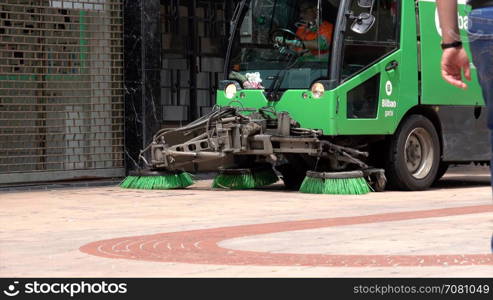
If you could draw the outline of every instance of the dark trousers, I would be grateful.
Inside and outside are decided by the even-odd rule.
[[[488,7],[484,8],[474,9],[469,16],[469,23],[468,28],[470,45],[473,62],[478,72],[479,80],[482,89],[485,102],[487,106],[488,114],[488,126],[492,143],[492,150],[493,148],[493,7]],[[490,173],[493,174],[493,158],[490,167]],[[491,248],[493,252],[493,238],[492,236],[491,244]]]

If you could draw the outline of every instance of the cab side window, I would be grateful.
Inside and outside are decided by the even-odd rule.
[[[344,54],[342,70],[342,79],[346,80],[371,65],[376,61],[398,48],[399,42],[400,16],[400,1],[396,0],[374,0],[374,5],[372,13],[376,18],[374,25],[369,31],[363,34],[356,33],[350,29],[353,21],[349,20],[346,31],[346,36],[344,42],[343,54]],[[363,13],[368,13],[370,9],[359,7],[358,0],[353,0],[351,4],[350,9],[355,17]]]

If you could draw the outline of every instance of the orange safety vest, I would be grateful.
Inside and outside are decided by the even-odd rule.
[[[299,37],[304,41],[311,41],[315,40],[320,36],[324,36],[328,44],[330,44],[332,40],[333,32],[333,25],[327,21],[323,21],[318,30],[314,31],[304,25],[299,27],[296,33],[298,37]],[[326,54],[330,52],[327,50],[311,50],[311,53],[315,56],[319,54]]]

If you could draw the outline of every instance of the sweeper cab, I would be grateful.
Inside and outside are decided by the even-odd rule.
[[[306,177],[327,179],[337,173],[344,177],[364,177],[376,191],[383,191],[388,183],[393,188],[412,191],[427,189],[444,174],[450,164],[489,163],[490,153],[484,105],[475,72],[467,90],[460,90],[443,81],[440,74],[441,36],[435,1],[365,0],[242,0],[237,5],[232,21],[224,69],[227,78],[220,82],[217,92],[217,105],[210,113],[184,127],[159,130],[148,148],[151,158],[146,167],[154,172],[165,171],[202,170],[215,163],[220,172],[243,172],[264,166],[273,167],[281,174],[286,187],[298,189]],[[459,24],[462,30],[466,30],[468,6],[461,2],[459,9]]]

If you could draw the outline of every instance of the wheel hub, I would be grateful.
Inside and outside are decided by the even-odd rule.
[[[432,146],[432,139],[430,134],[423,128],[416,128],[409,134],[406,140],[404,153],[405,155],[405,162],[408,170],[414,178],[418,179],[422,179],[426,177],[430,172],[433,164],[433,158],[434,150]]]

